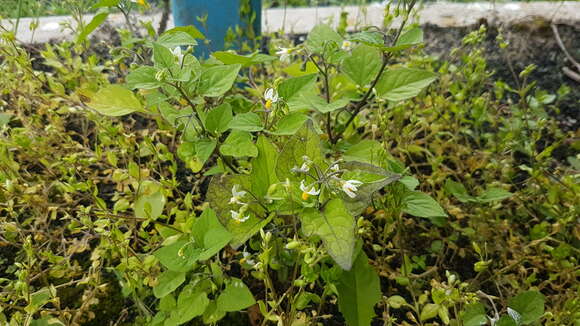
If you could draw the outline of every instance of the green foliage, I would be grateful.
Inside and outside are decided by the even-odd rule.
[[[386,11],[385,23],[400,17],[404,28],[368,28],[346,36],[346,24],[337,31],[327,25],[318,25],[303,44],[280,50],[283,59],[264,53],[215,52],[212,58],[198,61],[191,51],[204,36],[193,27],[179,27],[157,36],[151,28],[146,39],[122,30],[122,46],[112,49],[106,59],[89,54],[86,40],[47,46],[39,55],[47,71],[36,71],[35,60],[7,33],[0,40],[0,226],[0,323],[50,325],[107,324],[114,320],[127,325],[238,324],[286,325],[333,324],[364,325],[487,325],[491,319],[498,325],[566,325],[578,320],[576,271],[578,251],[574,235],[578,213],[577,157],[561,158],[553,153],[580,149],[572,134],[561,131],[550,116],[567,92],[549,94],[524,81],[536,67],[525,68],[519,87],[493,81],[479,45],[486,30],[473,31],[447,61],[423,55],[419,46],[424,41],[421,28],[407,25],[416,2],[403,0]],[[99,7],[128,9],[131,1],[101,1]],[[84,40],[104,16],[78,29]],[[285,39],[273,38],[269,44],[287,44]]]

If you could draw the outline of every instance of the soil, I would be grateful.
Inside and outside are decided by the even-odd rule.
[[[487,25],[487,37],[484,43],[485,53],[489,69],[494,71],[494,79],[503,81],[511,85],[517,85],[516,76],[527,66],[534,63],[538,68],[530,75],[529,80],[536,81],[539,88],[555,94],[562,85],[568,86],[570,90],[568,96],[558,103],[559,112],[553,112],[563,131],[576,131],[580,129],[580,84],[566,76],[561,70],[565,67],[572,69],[572,65],[567,59],[564,53],[558,45],[549,22],[531,17],[528,21],[517,21],[508,26],[489,26],[485,20],[479,23]],[[476,26],[452,28],[444,28],[432,25],[423,26],[425,39],[425,52],[447,60],[451,49],[459,47],[464,36],[473,31],[479,29],[480,24]],[[570,54],[574,57],[576,61],[580,61],[580,21],[574,25],[558,25],[558,30],[563,43]],[[498,46],[496,39],[500,28],[505,39],[510,45],[502,51]]]

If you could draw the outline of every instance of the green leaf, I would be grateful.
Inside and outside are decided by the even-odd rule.
[[[226,281],[226,286],[224,291],[218,296],[217,301],[217,309],[227,312],[232,312],[239,311],[248,307],[255,304],[255,300],[252,294],[246,285],[239,279],[235,278],[231,278],[230,280]]]
[[[403,211],[408,214],[419,217],[429,218],[434,225],[441,226],[444,224],[444,219],[441,219],[448,216],[441,207],[433,198],[426,194],[419,192],[414,191],[408,193],[404,198],[403,203],[405,207],[404,207]]]
[[[488,188],[482,193],[477,197],[477,200],[484,203],[502,200],[511,197],[513,194],[510,192],[500,188]]]
[[[214,176],[211,180],[206,196],[206,200],[210,203],[211,207],[215,210],[220,221],[232,235],[232,239],[230,245],[234,248],[239,247],[266,225],[273,218],[273,214],[269,217],[265,219],[258,218],[255,214],[263,214],[263,209],[259,204],[251,203],[247,213],[251,217],[246,221],[242,223],[232,220],[230,211],[236,211],[240,208],[238,204],[229,203],[232,196],[232,189],[236,184],[242,190],[249,192],[251,191],[251,180],[250,175],[229,175],[227,176]],[[248,193],[246,198],[251,198]]]
[[[196,248],[194,242],[183,239],[162,247],[152,254],[169,270],[177,272],[187,272],[193,269],[194,265],[201,253],[203,249]]]
[[[229,65],[215,66],[205,69],[202,73],[198,90],[201,95],[208,97],[217,97],[222,95],[231,89],[241,67],[238,63],[234,65]]]
[[[123,116],[137,111],[141,111],[142,107],[141,103],[130,90],[118,85],[110,85],[103,88],[96,93],[91,100],[89,106],[102,114],[109,116]]]
[[[343,157],[344,161],[356,161],[371,164],[378,166],[383,166],[386,162],[387,155],[386,151],[381,143],[375,140],[365,139],[354,145],[350,147],[344,152]]]
[[[165,32],[164,34],[168,34],[176,32],[184,32],[188,34],[192,37],[196,39],[205,39],[205,37],[196,27],[192,25],[187,25],[189,26],[182,26],[176,27]]]
[[[487,318],[484,306],[480,303],[474,303],[467,306],[460,316],[464,326],[479,326],[487,324]]]
[[[519,313],[521,317],[521,324],[525,325],[530,324],[538,320],[544,313],[544,306],[545,298],[543,294],[537,291],[527,291],[517,295],[516,297],[512,298],[508,301],[508,307],[509,307]]]
[[[170,49],[165,46],[158,43],[153,43],[153,58],[155,65],[155,67],[163,69],[164,68],[170,70],[168,71],[173,71],[177,64],[176,58],[173,54]]]
[[[510,316],[506,315],[504,315],[496,322],[494,326],[518,326],[518,325]]]
[[[189,34],[183,31],[170,30],[164,33],[160,36],[156,42],[157,43],[170,49],[180,46],[193,46],[197,45],[197,41]]]
[[[343,38],[327,24],[319,24],[314,27],[310,32],[306,41],[305,44],[307,48],[310,52],[321,54],[325,52],[325,48],[328,44],[333,42],[339,45],[343,42]]]
[[[220,61],[225,64],[240,64],[244,67],[248,67],[254,64],[272,61],[276,59],[276,57],[258,53],[254,53],[249,55],[241,55],[228,51],[217,51],[212,53],[212,57],[213,56]]]
[[[205,292],[198,286],[190,284],[183,288],[179,295],[176,306],[176,308],[171,311],[171,315],[169,321],[179,325],[187,322],[198,316],[201,316],[209,304],[210,302]]]
[[[87,36],[90,34],[104,22],[107,18],[109,14],[108,10],[106,11],[101,11],[94,16],[90,22],[86,25],[84,27],[77,37],[77,42],[80,42],[86,40]]]
[[[126,78],[126,85],[131,89],[154,89],[159,87],[163,85],[155,77],[157,71],[154,67],[148,66],[141,66],[135,70],[130,73]]]
[[[425,321],[434,318],[438,315],[439,305],[431,303],[424,305],[420,315],[420,319],[421,321]]]
[[[308,75],[285,79],[278,87],[278,94],[282,99],[288,103],[294,99],[299,97],[301,93],[305,93],[312,92],[313,87],[319,74],[312,74]]]
[[[260,118],[257,114],[252,112],[238,114],[229,122],[228,127],[235,130],[248,131],[259,131],[263,130],[262,122]]]
[[[364,87],[374,80],[376,78],[382,64],[381,53],[377,48],[364,45],[359,45],[353,50],[351,55],[344,59],[342,66],[342,71],[354,82],[360,86]]]
[[[278,154],[275,146],[264,136],[262,135],[258,137],[256,144],[258,151],[258,155],[252,162],[252,171],[251,175],[252,185],[252,192],[257,198],[262,198],[266,195],[270,185],[277,183],[278,179],[276,175],[276,165]]]
[[[166,202],[166,198],[163,192],[161,184],[155,181],[145,180],[140,184],[138,193],[137,194],[137,200],[135,201],[134,208],[135,216],[139,218],[149,219],[147,218],[155,219],[161,215]]]
[[[450,179],[447,179],[444,187],[446,191],[447,192],[457,198],[460,202],[465,203],[470,202],[474,202],[477,200],[470,195],[468,193],[464,186],[460,183],[454,181]]]
[[[209,111],[205,119],[205,125],[207,130],[211,132],[216,134],[220,134],[228,130],[228,126],[233,117],[231,104],[224,103]]]
[[[419,94],[422,89],[426,87],[431,83],[436,80],[437,76],[435,73],[427,71],[407,68],[399,68],[401,69],[390,70],[385,72],[377,84],[376,87],[378,97],[392,101],[400,101],[414,97]]]
[[[199,219],[196,220],[192,229],[192,234],[195,240],[196,245],[205,249],[199,255],[198,260],[207,260],[216,254],[230,242],[232,238],[231,234],[225,229],[219,221],[214,211],[210,208],[206,208],[203,212]]]
[[[347,162],[340,165],[341,169],[347,170],[343,174],[342,178],[346,180],[353,179],[364,183],[358,187],[355,198],[351,198],[342,192],[341,196],[350,213],[355,216],[361,214],[371,203],[375,193],[389,184],[400,179],[400,175],[389,172],[382,168],[370,164],[359,162]]]
[[[402,34],[399,38],[396,44],[396,46],[410,45],[414,45],[419,44],[423,42],[423,30],[419,27],[413,27]]]
[[[312,126],[312,122],[309,121],[294,135],[287,141],[282,150],[277,161],[276,172],[279,180],[285,180],[287,178],[293,181],[299,181],[303,179],[303,175],[298,175],[291,173],[292,168],[301,166],[304,162],[303,157],[306,156],[317,165],[320,169],[324,170],[327,166],[321,151],[321,147],[319,135],[314,130]]]
[[[153,292],[156,298],[161,298],[171,293],[177,289],[185,280],[185,272],[177,272],[168,270],[168,271],[163,272],[160,276],[158,280],[158,284],[153,288]]]
[[[218,309],[216,301],[210,301],[210,303],[206,309],[203,314],[203,323],[206,324],[215,324],[225,316],[226,312],[222,310]]]
[[[293,135],[303,126],[305,122],[308,118],[308,116],[302,113],[298,112],[292,112],[284,116],[277,122],[275,127],[276,131],[272,132],[272,134],[279,135]]]
[[[317,235],[321,238],[329,255],[334,259],[337,264],[345,270],[349,270],[352,266],[353,255],[355,243],[355,237],[354,230],[355,228],[353,216],[349,213],[341,199],[336,198],[330,200],[324,207],[323,211],[321,212],[314,208],[305,210],[301,217],[303,233],[307,236]]]
[[[256,146],[252,141],[252,136],[249,132],[233,130],[230,134],[220,148],[220,152],[225,155],[236,157],[256,157],[258,154],[258,150]]]
[[[382,297],[379,278],[375,270],[369,265],[367,257],[364,252],[360,252],[350,271],[343,271],[336,287],[338,291],[338,300],[340,311],[345,318],[349,326],[369,326],[375,314],[374,307]]]
[[[371,31],[364,31],[352,34],[349,38],[352,41],[362,43],[368,46],[383,48],[384,46],[384,38],[382,33]]]
[[[94,7],[91,8],[97,9],[95,8],[109,7],[113,7],[118,5],[120,1],[121,0],[100,0],[99,2],[92,6]]]
[[[405,299],[402,296],[396,295],[389,297],[387,300],[388,305],[393,308],[396,309],[398,309],[402,307],[403,306],[408,304]]]
[[[0,112],[0,128],[1,128],[8,124],[11,120],[13,116],[12,114],[8,113],[6,113]]]

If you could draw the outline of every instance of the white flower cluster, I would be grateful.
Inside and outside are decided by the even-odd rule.
[[[233,218],[237,223],[242,223],[248,220],[250,216],[248,215],[244,215],[248,207],[248,204],[242,201],[243,197],[248,193],[246,191],[240,190],[241,185],[235,184],[232,188],[231,193],[232,191],[232,196],[229,202],[230,204],[234,204],[241,205],[240,209],[238,211],[230,210],[232,220]]]

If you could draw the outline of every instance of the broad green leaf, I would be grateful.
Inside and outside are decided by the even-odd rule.
[[[132,91],[118,85],[109,85],[97,92],[93,97],[88,105],[100,113],[109,116],[121,116],[142,110],[141,102],[136,98]]]
[[[228,127],[235,130],[248,131],[259,131],[263,130],[262,122],[260,118],[257,114],[252,112],[247,112],[249,113],[244,113],[238,114],[229,122]]]
[[[510,192],[500,188],[488,188],[482,193],[477,197],[477,200],[484,203],[502,200],[511,197],[513,194]]]
[[[225,229],[219,221],[214,211],[210,208],[206,208],[200,217],[195,222],[192,229],[192,234],[195,240],[196,245],[204,249],[199,255],[198,260],[207,260],[216,254],[230,242],[232,238],[231,234]]]
[[[184,32],[188,34],[192,37],[196,39],[205,39],[205,37],[196,27],[192,25],[187,25],[189,26],[182,26],[176,27],[165,32],[164,34],[169,34],[175,32]]]
[[[31,321],[30,326],[63,326],[66,324],[64,324],[56,318],[52,317],[42,317],[44,318],[36,319]]]
[[[215,324],[225,316],[226,312],[222,310],[218,309],[216,301],[210,301],[210,302],[203,314],[203,323],[206,324]]]
[[[391,183],[400,179],[400,175],[389,172],[382,168],[370,164],[359,162],[347,162],[339,165],[341,168],[346,170],[341,177],[345,180],[355,180],[363,182],[356,193],[356,197],[352,198],[341,192],[341,196],[347,208],[352,215],[356,216],[362,213],[371,203],[376,192],[380,190]]]
[[[324,24],[319,24],[314,27],[310,32],[306,41],[305,44],[309,51],[315,53],[322,54],[325,50],[329,43],[335,42],[338,46],[342,43],[343,39],[337,32],[328,25]]]
[[[398,181],[401,183],[406,186],[408,190],[412,191],[416,189],[416,188],[419,184],[419,182],[415,177],[409,176],[404,176]]]
[[[354,219],[345,206],[341,199],[336,198],[330,200],[324,207],[322,212],[315,209],[306,209],[300,217],[302,222],[302,230],[306,236],[318,235],[321,238],[329,255],[334,259],[337,264],[345,270],[351,270],[355,243],[355,230]]]
[[[434,318],[438,315],[439,305],[431,303],[424,305],[420,315],[420,319],[421,321],[425,321]]]
[[[255,300],[252,294],[246,285],[240,279],[232,278],[226,281],[226,286],[223,292],[218,296],[217,301],[217,309],[227,312],[239,311],[248,307],[254,304]]]
[[[84,27],[79,34],[77,38],[77,42],[81,42],[85,40],[86,40],[87,36],[89,35],[104,22],[107,18],[109,14],[108,10],[104,10],[106,11],[101,11],[95,15],[89,23],[84,26]]]
[[[396,46],[408,45],[414,45],[419,44],[423,42],[423,30],[419,27],[414,27],[404,32],[399,38],[396,44]]]
[[[256,157],[258,154],[258,150],[256,146],[252,140],[252,136],[249,132],[243,131],[233,130],[230,134],[226,139],[224,143],[220,147],[220,152],[225,155],[236,157]]]
[[[464,186],[460,183],[454,181],[450,179],[447,179],[444,187],[446,191],[450,194],[451,194],[461,202],[464,203],[470,202],[474,202],[477,200],[470,195],[468,193]]]
[[[11,120],[13,116],[13,114],[0,112],[0,128],[8,124]]]
[[[272,61],[276,59],[276,57],[258,53],[254,53],[249,55],[241,55],[228,51],[217,51],[212,53],[212,56],[221,61],[222,63],[230,65],[233,64],[240,64],[244,67],[248,67],[254,64]]]
[[[252,184],[252,191],[255,196],[262,199],[266,195],[270,185],[277,183],[278,179],[276,175],[276,165],[278,154],[275,146],[264,136],[262,135],[258,137],[256,144],[258,151],[258,155],[252,162],[252,170],[251,174]]]
[[[397,295],[393,295],[387,299],[387,302],[389,306],[395,309],[398,309],[402,307],[403,306],[408,304],[405,299],[401,296]]]
[[[269,218],[262,219],[254,214],[264,214],[263,208],[258,204],[251,204],[247,213],[250,217],[246,222],[238,222],[231,218],[231,211],[238,211],[241,205],[230,203],[233,185],[238,185],[240,189],[249,192],[251,191],[251,179],[249,175],[229,175],[227,176],[214,176],[211,180],[207,193],[206,198],[212,208],[215,210],[220,221],[232,235],[232,239],[230,244],[233,248],[237,248],[243,244],[263,227],[270,222],[274,215],[272,214]],[[243,201],[252,198],[250,194],[246,194],[247,197],[242,198]]]
[[[224,132],[228,129],[228,126],[233,117],[231,105],[227,103],[224,103],[212,109],[207,115],[205,119],[205,125],[207,130],[211,132],[216,134],[220,134]]]
[[[93,8],[93,9],[105,7],[113,7],[118,5],[120,1],[121,0],[101,0],[91,7]]]
[[[348,148],[343,155],[343,159],[346,161],[356,161],[371,164],[378,166],[385,166],[386,162],[387,154],[382,144],[375,140],[365,139],[354,145]]]
[[[519,326],[510,316],[506,315],[502,316],[501,317],[497,322],[496,322],[494,326]]]
[[[198,90],[201,95],[208,97],[217,97],[222,95],[231,89],[241,67],[238,63],[234,65],[229,65],[215,66],[205,69],[202,73]]]
[[[338,291],[338,300],[340,311],[345,318],[349,326],[369,326],[374,316],[375,316],[374,307],[382,298],[379,278],[375,270],[369,265],[367,255],[361,251],[358,255],[350,271],[343,271],[336,287]]]
[[[527,291],[517,295],[516,297],[511,298],[508,302],[508,307],[516,311],[521,317],[521,324],[524,325],[530,324],[538,320],[544,313],[544,306],[545,298],[543,294],[537,291]]]
[[[474,303],[467,306],[460,316],[464,326],[479,326],[487,324],[487,319],[484,306],[480,303]]]
[[[364,31],[352,34],[349,38],[352,41],[358,42],[366,45],[374,47],[383,48],[384,46],[384,37],[381,33],[373,31]]]
[[[198,316],[201,316],[209,304],[210,300],[208,298],[206,293],[198,286],[189,284],[183,288],[179,295],[175,309],[171,311],[171,313],[169,321],[179,325],[187,322]]]
[[[304,162],[303,157],[306,156],[311,160],[322,170],[326,169],[326,164],[321,151],[320,137],[314,130],[311,122],[307,122],[300,130],[287,141],[282,150],[277,161],[276,172],[279,180],[286,180],[287,178],[293,181],[301,181],[305,176],[291,173],[291,170],[295,167],[300,167]]]
[[[295,63],[283,69],[283,71],[287,74],[292,77],[299,77],[307,75],[316,74],[318,71],[315,64],[307,60],[306,64],[304,64],[300,62]]]
[[[289,78],[285,80],[279,85],[278,89],[278,93],[281,98],[288,103],[299,96],[301,94],[307,93],[309,94],[315,89],[315,85],[318,74],[310,74],[308,75],[301,76],[299,77]]]
[[[161,298],[171,293],[177,289],[185,280],[185,272],[177,272],[168,270],[168,271],[163,272],[160,276],[158,280],[158,284],[153,288],[153,292],[156,298]]]
[[[307,119],[308,121],[308,115],[298,112],[293,112],[288,114],[283,117],[277,122],[275,128],[277,129],[271,134],[280,135],[292,135],[296,133],[304,124]]]
[[[417,96],[420,92],[438,77],[435,73],[423,70],[404,68],[398,68],[400,69],[391,70],[384,72],[376,87],[378,97],[396,102],[408,99]]]
[[[419,192],[414,191],[408,193],[403,200],[404,209],[403,210],[404,212],[414,216],[428,218],[430,219],[432,223],[438,226],[442,226],[445,220],[444,218],[448,216],[441,207],[433,198],[426,194]]]
[[[176,301],[174,296],[170,294],[169,294],[160,299],[159,304],[158,306],[160,311],[165,311],[170,312],[175,309],[176,305]]]
[[[353,50],[351,55],[344,59],[341,67],[343,72],[354,82],[360,86],[364,87],[370,83],[376,78],[382,64],[381,53],[378,49],[370,46],[360,45]]]
[[[159,38],[156,42],[161,45],[166,47],[170,49],[179,46],[194,46],[198,44],[194,37],[187,33],[182,31],[176,31],[172,30],[164,33]]]
[[[135,70],[130,73],[126,78],[126,85],[131,89],[154,89],[159,87],[163,84],[155,78],[157,71],[154,67],[148,66],[141,66]]]
[[[161,184],[155,181],[148,180],[141,182],[137,196],[137,200],[135,201],[134,208],[135,216],[139,218],[148,219],[148,218],[155,219],[161,215],[166,202],[166,198],[163,192]]]
[[[177,272],[186,272],[192,270],[202,251],[200,248],[196,248],[194,242],[183,239],[162,247],[154,252],[153,255],[169,270]]]
[[[153,59],[155,66],[162,69],[164,68],[170,70],[168,71],[173,71],[175,66],[177,66],[177,59],[173,54],[170,49],[165,46],[158,43],[153,43]]]

